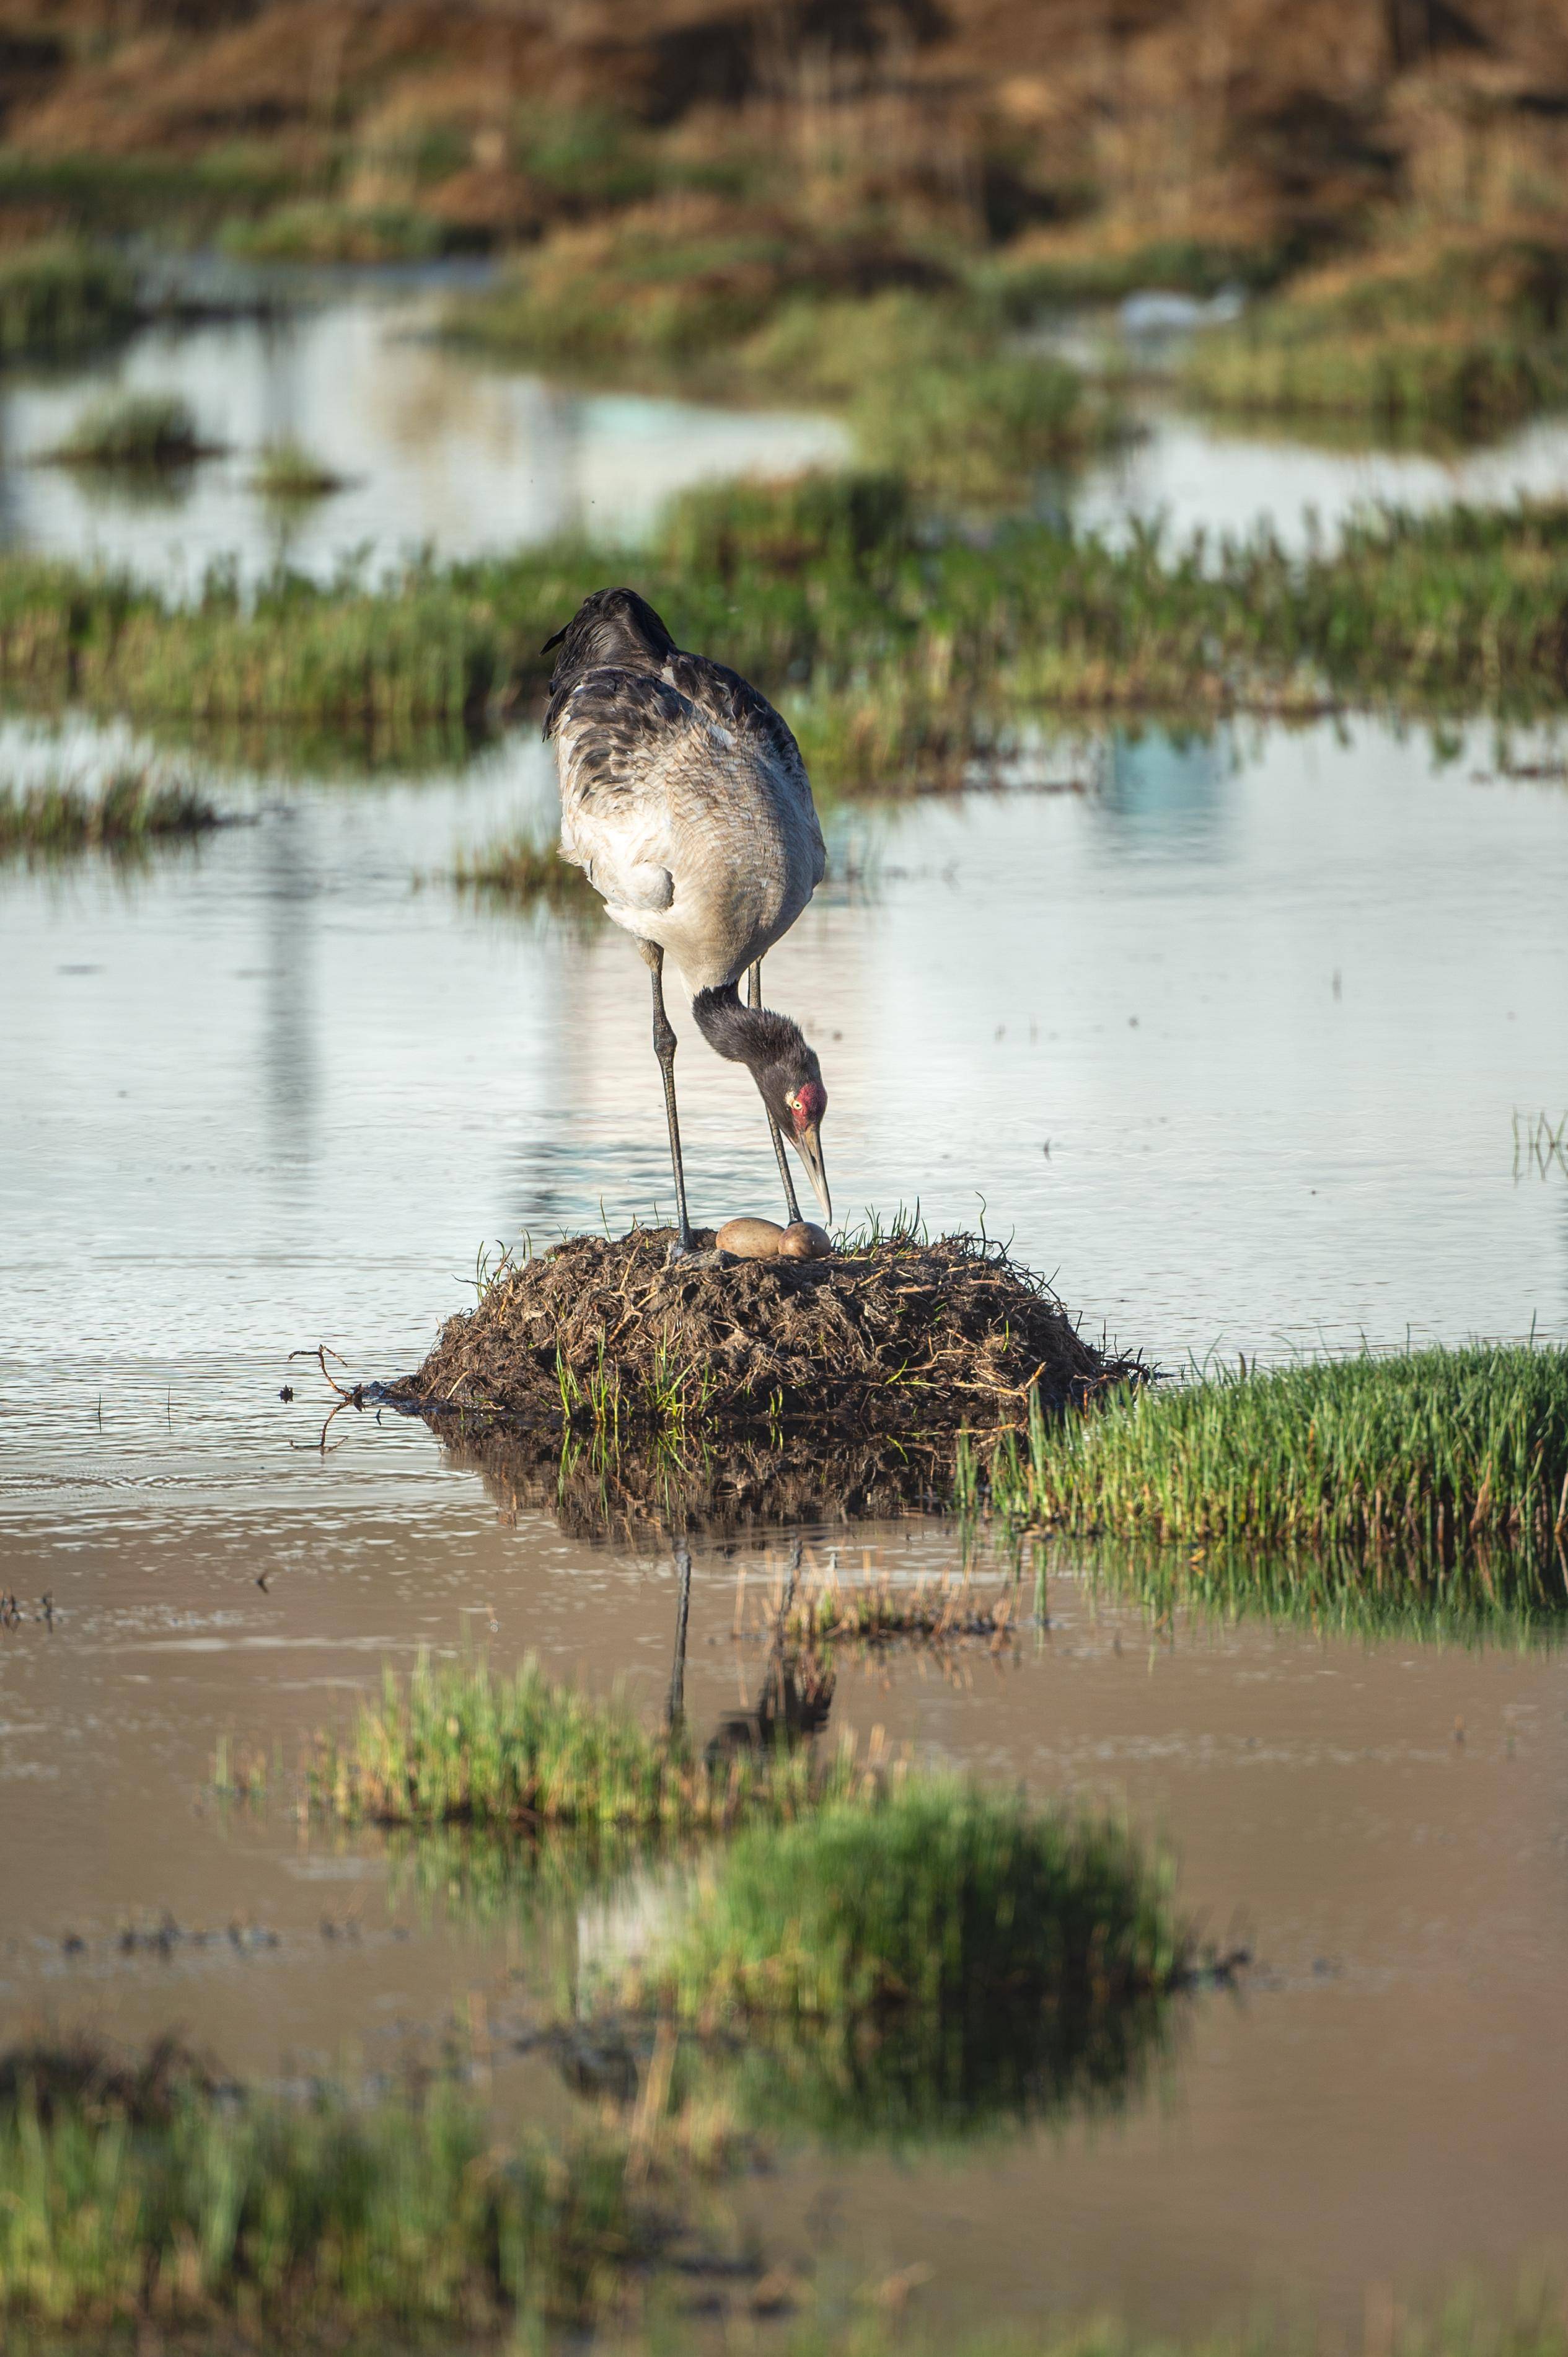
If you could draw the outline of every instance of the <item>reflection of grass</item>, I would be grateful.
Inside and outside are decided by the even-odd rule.
[[[804,1755],[711,1764],[693,1749],[684,1730],[652,1735],[625,1712],[548,1682],[532,1661],[509,1678],[479,1660],[436,1663],[424,1656],[405,1681],[388,1668],[378,1702],[366,1702],[344,1738],[321,1738],[310,1775],[316,1805],[338,1818],[406,1824],[639,1829],[652,1834],[727,1824],[744,1815],[788,1816],[814,1803],[823,1787],[847,1775],[847,1766],[822,1775]]]
[[[85,788],[66,780],[51,780],[25,790],[0,785],[0,857],[27,851],[51,856],[90,848],[133,852],[160,838],[190,837],[220,824],[219,813],[207,799],[183,781],[158,780],[144,770],[127,770],[114,774],[100,786]]]
[[[129,273],[116,258],[70,239],[59,236],[0,253],[0,357],[52,356],[76,351],[108,339],[130,327],[134,316],[134,295]]]
[[[0,2091],[0,2312],[13,2328],[180,2328],[235,2318],[295,2340],[295,2328],[338,2347],[346,2331],[360,2326],[467,2328],[525,2314],[585,2323],[611,2294],[618,2271],[647,2255],[658,2234],[650,2212],[628,2188],[626,2141],[601,2130],[568,2143],[549,2142],[535,2129],[501,2147],[480,2111],[453,2095],[355,2106],[331,2096],[300,2106],[221,2095],[196,2073],[148,2081],[104,2071],[84,2076],[73,2054],[59,2071],[47,2052],[20,2055],[9,2094]]]
[[[1477,1346],[1310,1363],[1248,1374],[1220,1372],[1191,1386],[1121,1394],[1101,1411],[1054,1424],[1034,1419],[1028,1460],[1016,1460],[1017,1499],[1027,1512],[1073,1528],[1153,1538],[1419,1550],[1440,1564],[1480,1547],[1530,1550],[1542,1564],[1568,1532],[1568,1351],[1548,1348]]]
[[[54,462],[72,467],[153,470],[188,465],[210,452],[210,446],[203,443],[190,405],[177,393],[130,393],[107,395],[84,411],[64,441],[48,454]]]
[[[1173,2048],[1176,2024],[1170,1999],[1151,1994],[1113,2006],[1019,2004],[1004,1999],[966,2008],[956,2019],[931,2008],[909,2007],[854,2028],[806,2020],[751,2022],[744,2039],[706,2040],[684,2049],[678,2083],[686,2099],[718,2104],[740,2125],[768,2135],[807,2134],[836,2147],[967,2140],[1030,2124],[1114,2115],[1137,2098]]]
[[[598,897],[582,869],[563,857],[557,845],[525,833],[493,842],[482,850],[460,855],[453,867],[454,882],[526,906],[542,902],[555,909],[590,914],[599,907]]]
[[[1347,1549],[1288,1548],[1271,1554],[1240,1543],[1214,1541],[1194,1545],[1101,1539],[1082,1560],[1080,1576],[1088,1587],[1140,1604],[1157,1620],[1179,1612],[1202,1620],[1264,1619],[1325,1634],[1530,1651],[1568,1645],[1563,1582],[1558,1574],[1521,1550],[1475,1547],[1451,1566],[1412,1556],[1392,1560]]]
[[[1523,238],[1392,245],[1299,280],[1236,325],[1208,332],[1196,340],[1185,377],[1194,394],[1214,407],[1268,413],[1328,413],[1361,416],[1394,427],[1418,425],[1462,436],[1487,433],[1568,396],[1568,337],[1563,323],[1568,276],[1560,248]]]

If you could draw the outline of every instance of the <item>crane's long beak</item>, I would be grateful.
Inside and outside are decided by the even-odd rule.
[[[819,1125],[813,1122],[795,1133],[795,1143],[826,1220],[832,1221],[832,1206],[821,1145]]]

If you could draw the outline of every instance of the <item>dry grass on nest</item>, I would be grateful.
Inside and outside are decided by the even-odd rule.
[[[789,1426],[809,1418],[815,1431],[841,1436],[993,1430],[1023,1421],[1031,1388],[1047,1409],[1076,1405],[1138,1373],[1135,1362],[1104,1353],[1084,1340],[1049,1289],[992,1241],[961,1233],[933,1240],[906,1230],[875,1238],[823,1261],[670,1262],[671,1230],[635,1230],[624,1238],[571,1237],[542,1257],[507,1264],[485,1284],[476,1309],[449,1320],[426,1361],[392,1394],[424,1412],[517,1422],[534,1427],[619,1433],[640,1428]]]

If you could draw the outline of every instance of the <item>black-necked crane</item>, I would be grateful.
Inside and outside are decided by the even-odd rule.
[[[543,731],[557,743],[564,856],[585,870],[612,920],[632,934],[651,973],[654,1049],[661,1066],[682,1252],[692,1249],[673,1074],[676,1038],[664,1007],[661,967],[668,952],[691,987],[696,1025],[718,1055],[747,1065],[764,1102],[791,1222],[800,1219],[784,1140],[789,1138],[830,1220],[832,1214],[819,1130],[827,1102],[818,1059],[793,1021],[761,1006],[761,960],[800,916],[824,872],[825,853],[803,759],[782,716],[736,672],[678,649],[657,612],[632,589],[596,591],[544,648],[558,651]],[[748,1004],[739,1001],[740,976],[749,974]]]

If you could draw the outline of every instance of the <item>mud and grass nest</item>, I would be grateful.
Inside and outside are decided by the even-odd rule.
[[[638,1229],[618,1240],[583,1235],[493,1273],[474,1309],[451,1318],[416,1374],[388,1389],[395,1403],[473,1433],[501,1429],[627,1435],[683,1428],[717,1434],[801,1430],[834,1439],[993,1433],[1026,1422],[1032,1391],[1046,1412],[1078,1407],[1140,1373],[1139,1362],[1100,1349],[1083,1338],[1049,1288],[993,1241],[961,1233],[931,1240],[911,1231],[871,1237],[823,1260],[725,1261],[700,1234],[701,1256],[671,1260],[671,1231]]]

